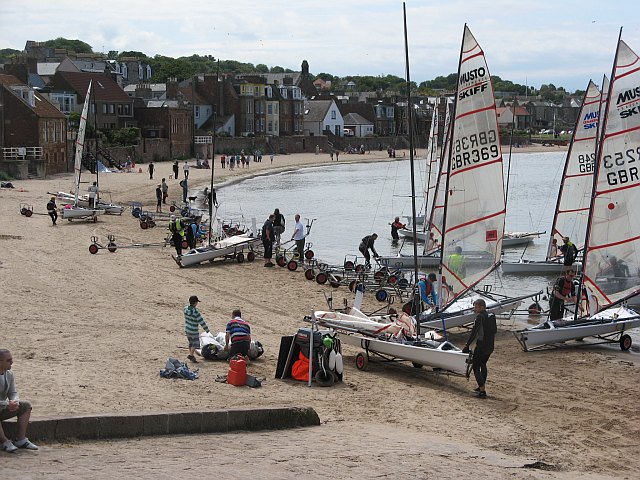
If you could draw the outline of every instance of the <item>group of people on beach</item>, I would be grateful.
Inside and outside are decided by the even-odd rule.
[[[261,231],[261,238],[264,250],[265,267],[274,267],[272,260],[274,246],[279,249],[281,242],[281,236],[285,230],[285,217],[277,207],[263,224]],[[295,220],[294,230],[291,237],[291,241],[295,241],[297,258],[300,263],[304,263],[305,259],[304,253],[305,241],[305,230],[304,226],[300,220],[300,215],[296,214],[294,218]]]

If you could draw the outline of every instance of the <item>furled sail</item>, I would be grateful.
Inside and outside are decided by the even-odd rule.
[[[74,206],[78,204],[80,185],[81,165],[84,147],[85,134],[86,128],[92,83],[90,80],[81,115],[76,142],[74,169],[75,175],[75,197]]]

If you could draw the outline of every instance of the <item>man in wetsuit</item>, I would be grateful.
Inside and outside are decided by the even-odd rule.
[[[393,240],[397,240],[399,239],[398,230],[406,228],[406,225],[401,223],[399,219],[399,217],[395,217],[394,221],[391,225],[391,235]]]
[[[578,254],[578,250],[576,246],[569,239],[569,237],[564,237],[563,240],[564,243],[559,249],[564,256],[564,262],[565,269],[569,269],[573,265],[574,261]]]
[[[555,282],[550,301],[550,307],[549,320],[557,320],[563,318],[565,301],[576,303],[575,286],[573,282],[575,272],[571,269],[569,269],[560,277]]]
[[[476,345],[472,357],[472,367],[478,386],[475,390],[480,398],[487,398],[485,387],[488,372],[487,369],[487,362],[491,355],[494,349],[494,340],[497,329],[496,318],[494,314],[489,314],[486,309],[486,302],[480,298],[475,300],[473,304],[476,315],[475,321],[470,335],[462,352],[469,353],[471,344],[475,339]]]
[[[371,257],[369,253],[369,248],[376,258],[379,256],[375,249],[374,244],[375,240],[379,237],[376,233],[371,233],[373,234],[363,237],[361,242],[359,246],[359,250],[365,258],[365,266],[370,269],[371,263],[370,264]]]

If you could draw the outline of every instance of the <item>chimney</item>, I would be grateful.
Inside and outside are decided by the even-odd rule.
[[[178,85],[177,78],[175,77],[168,77],[166,83],[166,96],[167,100],[175,100],[177,99],[178,89]]]

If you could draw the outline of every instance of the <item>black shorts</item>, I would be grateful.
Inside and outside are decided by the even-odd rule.
[[[248,352],[250,347],[250,341],[241,341],[232,343],[229,350],[229,359],[238,354],[245,356],[248,356]]]

